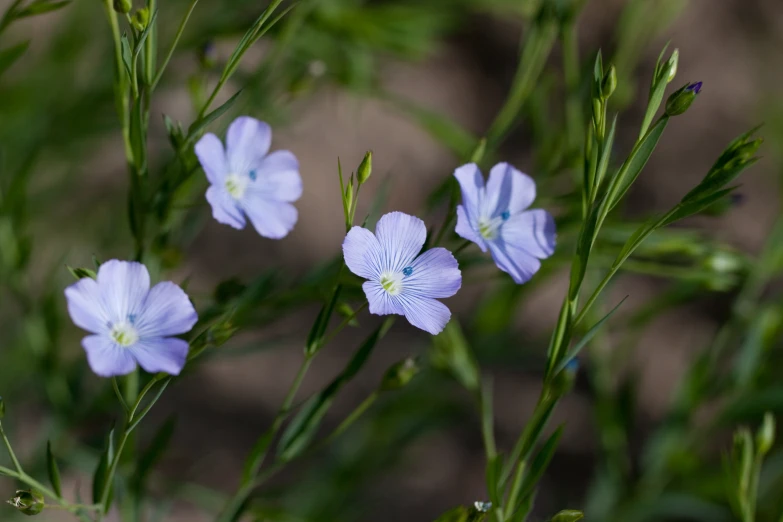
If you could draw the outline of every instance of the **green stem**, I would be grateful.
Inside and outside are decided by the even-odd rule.
[[[331,433],[318,444],[312,448],[311,452],[313,452],[328,445],[341,435],[363,415],[375,402],[378,398],[380,394],[378,390],[375,390],[356,407]]]
[[[368,306],[368,301],[366,301],[349,316],[344,319],[333,331],[326,335],[324,339],[320,344],[321,348],[329,344],[334,338],[338,334],[362,311]]]
[[[125,71],[122,58],[121,38],[117,13],[113,10],[112,0],[104,0],[104,4],[111,30],[114,44],[115,58],[115,99],[122,129],[126,158],[129,164],[134,165],[133,152],[130,139],[129,116],[129,98],[125,81]]]
[[[174,39],[169,50],[151,84],[150,91],[154,91],[168,65],[183,34],[190,17],[196,6],[199,0],[191,0],[189,7],[181,21]]]
[[[148,87],[151,83],[155,74],[157,38],[157,16],[153,22],[153,27],[149,28],[149,33],[145,41],[145,75],[144,80]],[[157,0],[148,0],[147,5],[151,18],[156,12],[156,6]]]
[[[0,422],[0,434],[7,449],[9,455],[17,472],[22,475],[25,475],[22,467],[14,452],[5,432],[2,426],[2,422]]]
[[[116,377],[112,377],[112,383],[113,389],[123,409],[127,415],[129,411],[129,408],[120,390],[118,382]]]

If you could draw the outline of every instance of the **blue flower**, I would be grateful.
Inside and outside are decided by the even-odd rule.
[[[506,163],[499,163],[492,168],[486,186],[481,172],[475,164],[463,165],[455,170],[454,175],[461,186],[463,203],[457,207],[457,218],[456,233],[462,237],[477,244],[485,252],[489,250],[498,268],[510,274],[517,285],[529,281],[540,268],[540,260],[548,257],[554,252],[556,236],[554,220],[548,212],[538,209],[526,210],[534,201],[536,194],[535,182],[529,177]]]
[[[247,217],[261,236],[274,239],[284,238],[293,228],[298,218],[297,209],[291,204],[302,196],[302,182],[296,157],[290,151],[277,151],[267,155],[271,142],[271,130],[268,124],[249,117],[239,117],[230,124],[227,134],[225,150],[219,138],[213,134],[207,134],[195,145],[195,152],[211,185],[207,191],[206,197],[212,207],[214,218],[219,222],[240,229],[245,227]]]
[[[68,287],[65,291],[70,316],[76,325],[92,334],[81,340],[90,366],[97,375],[105,377],[129,374],[138,364],[149,373],[163,372],[174,375],[179,374],[185,364],[188,352],[188,342],[171,336],[189,332],[197,321],[197,314],[184,291],[172,282],[161,282],[150,289],[150,278],[146,267],[140,263],[112,260],[101,264],[96,280],[87,277]]]
[[[460,289],[462,280],[457,261],[449,251],[443,248],[433,248],[419,255],[427,235],[425,224],[418,218],[399,212],[391,212],[381,217],[377,225],[375,234],[362,227],[353,227],[348,233],[343,244],[345,263],[353,273],[368,280],[362,285],[368,300],[370,312],[377,315],[402,314],[411,324],[434,335],[441,332],[451,317],[450,309],[435,299],[453,296]]]

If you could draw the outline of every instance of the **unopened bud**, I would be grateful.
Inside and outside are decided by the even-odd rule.
[[[150,13],[148,8],[143,8],[138,10],[137,10],[132,19],[132,23],[135,29],[140,32],[145,30],[149,23],[150,17]]]
[[[31,516],[39,514],[45,508],[45,502],[43,494],[35,489],[31,490],[18,490],[13,498],[6,502],[25,515]]]
[[[368,151],[365,155],[357,170],[357,178],[360,185],[366,182],[371,175],[372,171],[372,151]]]
[[[609,69],[604,76],[602,80],[601,87],[601,97],[605,100],[611,96],[615,90],[617,85],[617,81],[616,70],[614,65],[610,65]]]
[[[403,361],[397,363],[387,370],[382,380],[380,388],[383,391],[393,390],[401,388],[405,386],[419,373],[420,369],[415,359],[408,358]]]
[[[682,114],[687,111],[701,90],[702,82],[698,82],[693,84],[688,84],[671,94],[668,99],[666,105],[666,114],[670,116],[674,116]]]
[[[756,435],[756,440],[757,450],[760,455],[764,455],[768,453],[774,444],[776,428],[774,416],[769,412],[767,412],[764,417],[762,424]]]
[[[666,82],[669,83],[675,78],[677,72],[678,64],[679,53],[678,49],[675,49],[667,63],[667,67],[669,71]]]
[[[126,14],[130,12],[132,8],[132,0],[113,0],[113,6],[115,11],[121,14]]]
[[[199,50],[199,61],[203,69],[212,69],[217,64],[216,48],[215,44],[210,40],[203,44]]]

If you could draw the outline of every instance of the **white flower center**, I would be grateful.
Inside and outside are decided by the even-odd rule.
[[[505,211],[495,218],[485,217],[478,218],[478,232],[485,240],[492,240],[496,238],[503,223],[509,219],[510,215],[509,211]]]
[[[249,181],[247,177],[231,173],[225,178],[225,187],[229,195],[235,200],[239,200],[243,197]]]
[[[138,342],[139,338],[138,332],[131,322],[125,321],[116,323],[112,327],[110,333],[111,338],[119,345],[123,347],[128,347]]]
[[[381,286],[386,290],[389,295],[395,296],[400,294],[403,288],[402,281],[404,274],[401,272],[386,272],[381,275],[380,282]]]

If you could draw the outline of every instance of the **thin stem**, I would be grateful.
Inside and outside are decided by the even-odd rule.
[[[326,336],[320,345],[321,348],[329,344],[334,338],[338,334],[353,320],[357,317],[358,314],[362,311],[368,306],[368,302],[366,300],[363,304],[348,317],[347,317],[331,332]]]
[[[25,484],[30,487],[39,491],[46,496],[56,501],[61,508],[73,512],[81,509],[94,510],[99,510],[101,506],[95,505],[73,504],[58,496],[55,492],[24,472],[18,472],[0,465],[0,475],[4,475],[8,477],[13,478]],[[47,506],[48,509],[55,506]]]
[[[465,240],[458,248],[454,250],[453,255],[455,256],[460,253],[472,244],[473,243],[469,240]]]
[[[104,5],[111,29],[114,44],[115,58],[115,99],[122,129],[126,158],[129,164],[134,164],[133,156],[133,152],[130,140],[129,115],[129,102],[128,93],[125,84],[125,72],[122,57],[121,38],[117,13],[113,10],[112,0],[104,0]]]
[[[356,407],[331,433],[318,444],[311,449],[311,453],[328,445],[341,435],[363,415],[375,402],[378,398],[380,394],[378,390],[375,390]]]
[[[168,65],[183,34],[184,30],[195,7],[199,0],[191,0],[189,7],[181,21],[174,39],[170,48],[151,84],[150,91],[154,90],[160,81],[162,76]]]
[[[151,84],[155,71],[156,60],[157,32],[156,28],[157,24],[157,17],[155,17],[152,22],[154,26],[149,29],[149,33],[145,41],[145,82],[148,86]],[[147,5],[148,10],[151,17],[156,14],[156,0],[148,0]]]
[[[18,473],[23,475],[24,473],[23,469],[12,448],[12,447],[2,426],[2,422],[0,422],[0,436],[1,436],[16,470]]]
[[[116,377],[112,377],[112,383],[113,389],[118,399],[118,400],[126,414],[127,415],[129,411],[129,408],[120,390],[118,382]]]

